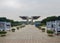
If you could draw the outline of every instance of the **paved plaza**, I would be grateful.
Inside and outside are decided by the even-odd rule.
[[[45,32],[43,32],[37,28],[33,25],[26,25],[26,27],[22,28],[19,29],[21,30],[16,30],[15,32],[11,32],[11,31],[7,33],[7,36],[5,37],[0,37],[0,43],[60,43],[60,36],[56,36],[56,34],[54,37],[50,37],[46,35],[48,34]]]

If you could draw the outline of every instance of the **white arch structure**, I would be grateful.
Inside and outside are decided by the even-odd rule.
[[[24,16],[19,16],[21,19],[26,20],[27,20],[27,25],[29,23],[29,19],[31,19],[31,24],[33,24],[33,20],[37,20],[37,19],[41,17],[39,16],[30,16],[32,17]]]

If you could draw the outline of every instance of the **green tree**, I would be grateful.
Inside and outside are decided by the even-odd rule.
[[[44,19],[41,21],[41,25],[46,25],[46,22],[50,21],[54,21],[60,19],[60,15],[59,17],[53,16],[49,17],[48,17]]]

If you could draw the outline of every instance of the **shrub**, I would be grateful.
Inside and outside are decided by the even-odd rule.
[[[55,33],[51,30],[47,30],[48,37],[49,36],[53,36],[53,33]]]
[[[19,30],[19,27],[17,27],[17,30]]]
[[[0,31],[0,33],[1,37],[6,36],[6,33],[8,32],[4,31]]]
[[[4,31],[0,31],[0,34],[6,34],[8,32]]]
[[[21,25],[20,28],[26,27],[25,26],[25,25]]]
[[[13,27],[12,32],[15,32],[15,29]]]
[[[42,30],[45,30],[45,28],[42,28]]]
[[[54,32],[51,30],[47,30],[48,35],[49,34],[53,34]]]
[[[45,32],[45,28],[40,29],[43,31],[41,32]]]

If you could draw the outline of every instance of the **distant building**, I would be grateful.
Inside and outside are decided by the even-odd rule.
[[[52,30],[55,31],[56,35],[58,33],[60,33],[60,20],[56,20],[54,21],[50,21],[46,23],[47,28],[48,30]]]
[[[41,24],[41,22],[39,21],[35,21],[35,23],[34,23],[36,27],[40,26]]]
[[[11,23],[9,22],[0,22],[0,28],[1,32],[3,30],[7,31],[5,30],[10,30],[11,26]]]

